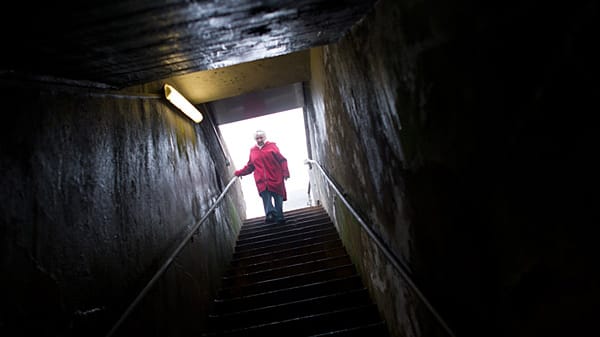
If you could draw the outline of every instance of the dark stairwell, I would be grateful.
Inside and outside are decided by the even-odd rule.
[[[0,134],[0,336],[104,337],[185,234],[207,211],[233,174],[210,123],[195,124],[163,98],[162,84],[172,83],[208,116],[217,100],[300,82],[310,159],[318,161],[338,184],[371,230],[400,261],[457,337],[596,337],[600,276],[596,267],[598,214],[598,130],[600,55],[596,44],[600,21],[600,3],[590,0],[568,3],[528,0],[516,2],[438,1],[263,1],[255,0],[191,1],[134,0],[80,2],[71,7],[49,2],[17,2],[0,19],[6,38],[0,58],[0,98],[3,119]],[[196,337],[205,331],[209,309],[231,259],[244,216],[241,192],[237,184],[206,222],[199,227],[178,257],[117,332],[119,336]],[[431,331],[436,324],[413,291],[361,229],[318,174],[312,174],[311,191],[330,216],[349,254],[393,336],[448,337],[446,331]],[[242,101],[243,106],[231,116],[240,119],[256,115],[261,101]]]
[[[222,286],[214,303],[209,322],[210,330],[203,336],[388,336],[387,329],[361,280],[340,239],[336,229],[323,207],[315,206],[285,212],[288,223],[284,225],[265,224],[262,217],[245,220],[241,229],[231,264],[222,281]]]

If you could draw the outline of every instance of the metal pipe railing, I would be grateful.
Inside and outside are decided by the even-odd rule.
[[[223,198],[238,177],[233,177],[207,212],[192,228],[186,236],[168,258],[134,300],[128,307],[106,336],[107,337],[111,337],[130,314],[141,300],[164,273],[173,261],[190,239],[201,224],[205,222]]]
[[[230,163],[229,158],[225,150],[225,147],[222,140],[221,134],[218,130],[212,118],[212,117],[210,109],[206,108],[206,114],[205,112],[208,121],[211,126],[212,129],[215,134],[217,141],[224,158],[226,166],[230,166]],[[202,105],[206,107],[206,103]]]
[[[305,164],[309,165],[309,169],[312,169],[312,164],[314,164],[321,172],[330,186],[331,186],[351,213],[370,237],[381,250],[391,263],[417,295],[433,315],[448,334],[450,336],[455,337],[455,335],[440,315],[430,303],[413,281],[405,270],[407,269],[402,263],[379,238],[354,209],[333,181],[316,160],[306,159]]]

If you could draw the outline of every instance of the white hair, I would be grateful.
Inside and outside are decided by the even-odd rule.
[[[254,137],[261,135],[262,136],[266,139],[266,132],[262,130],[258,129],[260,130],[256,130],[254,134]]]

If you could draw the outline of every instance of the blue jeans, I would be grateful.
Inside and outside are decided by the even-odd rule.
[[[272,191],[264,190],[266,191],[261,192],[260,195],[263,201],[263,204],[266,217],[271,213],[272,213],[275,221],[280,221],[284,220],[282,208],[283,204],[283,197]]]

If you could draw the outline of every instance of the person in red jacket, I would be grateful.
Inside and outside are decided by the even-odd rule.
[[[263,201],[264,209],[266,218],[265,223],[277,222],[279,224],[287,223],[282,212],[283,202],[287,200],[285,182],[290,176],[287,160],[280,152],[276,143],[267,141],[265,132],[261,130],[257,130],[254,135],[257,144],[251,148],[248,163],[242,168],[234,172],[235,176],[241,177],[253,173],[258,192]]]

